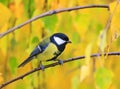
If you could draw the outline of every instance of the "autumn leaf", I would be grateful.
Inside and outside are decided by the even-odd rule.
[[[0,84],[3,83],[3,79],[4,80],[1,72],[0,75]]]
[[[111,83],[112,83],[113,73],[109,70],[105,68],[101,68],[97,69],[97,71],[95,73],[95,81],[97,89],[108,89],[109,88]]]
[[[11,16],[11,13],[9,9],[1,3],[0,4],[0,9],[1,7],[0,14],[0,29],[2,27],[7,23],[8,23],[9,20]]]
[[[89,76],[90,72],[90,58],[92,47],[92,43],[90,43],[86,48],[85,57],[86,55],[85,62],[85,66],[84,64],[81,68],[80,79],[81,83],[85,78]]]
[[[119,15],[120,17],[120,5],[118,1],[120,0],[117,1],[114,1],[114,2],[110,4],[110,10],[111,14],[113,14],[112,20],[110,28],[111,31],[112,41],[116,40],[118,38],[120,34],[120,29],[119,31],[120,27],[120,24],[119,26],[120,20]]]

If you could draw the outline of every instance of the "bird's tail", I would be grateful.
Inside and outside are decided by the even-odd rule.
[[[23,66],[33,59],[33,57],[29,57],[19,65],[18,68]]]

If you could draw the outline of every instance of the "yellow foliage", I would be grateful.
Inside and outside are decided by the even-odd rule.
[[[100,35],[98,39],[98,45],[101,51],[104,52],[104,50],[106,46],[106,30],[103,30],[100,34]]]
[[[3,27],[6,23],[8,23],[9,20],[11,16],[11,13],[9,9],[1,3],[0,4],[0,9],[1,7],[0,12],[0,30],[2,26]]]
[[[119,36],[120,34],[120,27],[119,22],[120,24],[120,17],[119,19],[120,13],[120,4],[117,5],[117,8],[116,5],[118,2],[119,1],[116,1],[110,4],[110,10],[112,15],[113,15],[111,24],[110,28],[112,35],[111,33],[112,37],[112,41],[116,40]],[[116,9],[114,8],[116,7]]]
[[[16,18],[19,18],[24,15],[24,10],[22,2],[22,0],[15,0],[14,11],[13,13],[15,14]]]
[[[0,39],[0,51],[2,51],[3,55],[6,56],[7,52],[8,40],[8,36],[7,36],[2,39]],[[1,31],[5,31],[8,27],[8,24],[5,24],[4,27],[1,28]]]
[[[90,69],[91,71],[90,67],[91,63],[90,65],[90,59],[92,58],[90,58],[92,47],[92,43],[88,44],[88,46],[86,47],[85,54],[85,66],[84,64],[81,68],[80,79],[81,82],[87,77],[90,75]]]
[[[32,69],[31,66],[32,62],[26,65],[25,67],[18,69],[16,67],[19,63],[29,56],[30,53],[39,42],[45,37],[49,36],[55,32],[62,32],[68,35],[73,44],[67,45],[65,50],[59,58],[61,59],[65,59],[78,56],[85,55],[86,58],[82,61],[82,60],[66,63],[61,66],[50,68],[42,72],[41,71],[39,76],[38,73],[34,73],[20,81],[7,87],[14,89],[31,89],[35,88],[48,89],[95,89],[96,84],[93,76],[95,75],[92,70],[92,66],[94,66],[97,72],[97,76],[94,76],[100,85],[98,80],[105,76],[111,80],[107,80],[109,84],[105,85],[109,89],[119,89],[120,78],[118,77],[120,73],[119,70],[120,64],[119,60],[119,56],[115,57],[116,56],[108,56],[104,62],[106,69],[98,69],[100,63],[104,64],[103,63],[104,56],[93,58],[96,60],[95,64],[91,64],[93,59],[89,57],[93,52],[97,54],[99,47],[102,52],[105,52],[105,48],[111,46],[110,51],[120,51],[120,42],[119,38],[120,32],[120,5],[117,7],[115,12],[113,11],[116,5],[116,1],[112,3],[113,0],[106,1],[100,0],[68,0],[70,1],[64,0],[11,0],[7,3],[9,7],[5,6],[1,1],[0,6],[0,33],[4,32],[12,26],[18,25],[29,19],[47,11],[57,9],[72,7],[79,5],[99,4],[110,3],[110,7],[110,11],[104,8],[90,8],[79,10],[65,12],[51,16],[47,18],[41,18],[33,22],[18,29],[14,32],[0,39],[0,77],[0,83],[3,83],[3,79],[8,80],[19,75],[23,74]],[[110,25],[110,32],[103,30],[109,17],[110,13],[114,14],[113,15],[112,21]],[[115,77],[110,76],[104,73],[113,73]],[[15,74],[12,73],[12,67],[15,67]],[[109,45],[108,40],[111,42],[112,37],[113,44]],[[54,61],[50,62],[45,62],[45,64],[53,63]],[[12,59],[10,60],[11,57],[16,60],[15,63]],[[12,23],[11,17],[15,19]],[[36,66],[36,62],[32,64]],[[101,70],[103,74],[100,75]],[[111,33],[111,37],[108,36]],[[114,41],[116,38],[116,44]]]
[[[3,78],[2,73],[0,73],[0,84],[2,84],[4,79]]]

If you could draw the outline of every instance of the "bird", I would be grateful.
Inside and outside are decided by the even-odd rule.
[[[47,38],[42,40],[34,49],[26,60],[25,60],[18,66],[19,67],[17,68],[22,67],[28,63],[35,58],[36,58],[38,59],[40,63],[40,67],[44,70],[44,66],[42,64],[43,61],[49,61],[56,60],[59,55],[63,52],[66,46],[66,44],[71,43],[72,43],[69,39],[67,35],[63,33],[54,33],[54,34]],[[62,60],[58,60],[58,61],[61,65],[63,62]]]

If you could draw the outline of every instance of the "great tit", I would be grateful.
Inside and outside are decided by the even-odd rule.
[[[22,67],[23,66],[29,62],[33,59],[34,59],[35,56],[40,62],[44,61],[48,61],[55,60],[64,50],[67,43],[71,43],[71,42],[68,37],[69,36],[64,35],[66,34],[60,33],[56,33],[51,36],[45,39],[39,43],[31,53],[29,57],[21,63],[18,67]]]

